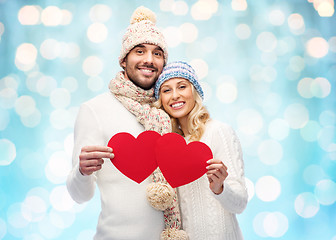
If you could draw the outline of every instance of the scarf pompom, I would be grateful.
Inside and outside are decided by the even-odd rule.
[[[172,205],[172,203],[174,199],[175,192],[173,188],[169,185],[161,182],[153,182],[147,186],[147,199],[152,207],[158,210],[164,211],[165,210]]]
[[[172,228],[173,229],[166,229],[161,233],[160,240],[188,240],[188,236],[186,232],[185,231]]]

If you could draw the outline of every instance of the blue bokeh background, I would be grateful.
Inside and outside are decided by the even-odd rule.
[[[91,239],[94,233],[100,206],[98,192],[88,204],[77,205],[70,199],[65,186],[66,177],[71,167],[71,156],[73,141],[73,127],[78,108],[81,103],[107,90],[108,83],[120,69],[118,59],[122,36],[136,7],[143,5],[153,10],[157,17],[157,24],[165,34],[169,48],[169,61],[185,60],[195,67],[205,92],[205,103],[212,117],[228,123],[237,131],[243,148],[249,199],[247,209],[238,217],[245,239],[323,239],[336,240],[336,128],[336,27],[333,0],[287,0],[259,1],[231,0],[224,1],[210,0],[150,0],[48,1],[0,0],[0,239],[40,240],[45,239]]]

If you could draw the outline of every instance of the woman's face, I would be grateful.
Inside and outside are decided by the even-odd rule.
[[[187,117],[195,105],[195,100],[193,94],[192,88],[192,84],[188,80],[181,78],[173,78],[168,80],[161,85],[160,91],[160,95],[163,107],[166,112],[171,116],[175,118],[180,119]]]

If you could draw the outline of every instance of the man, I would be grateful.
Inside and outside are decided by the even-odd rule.
[[[143,240],[159,239],[160,234],[164,228],[163,214],[150,206],[146,198],[146,187],[151,181],[147,179],[139,185],[126,177],[115,168],[109,159],[114,157],[113,150],[106,145],[112,136],[119,132],[128,132],[135,137],[144,131],[144,127],[138,121],[134,115],[128,110],[124,106],[112,91],[104,93],[88,101],[81,105],[76,121],[74,135],[73,168],[68,177],[67,182],[68,191],[73,199],[79,203],[89,201],[94,195],[96,184],[99,188],[101,197],[101,212],[99,217],[95,239],[104,240],[122,239]],[[152,16],[148,20],[140,21],[144,14],[134,12],[131,23],[124,36],[119,61],[124,71],[118,73],[115,79],[111,80],[110,87],[114,84],[114,89],[124,91],[124,85],[116,85],[123,80],[133,88],[140,89],[143,94],[153,94],[152,87],[160,74],[167,59],[167,48],[162,34],[151,20]],[[150,10],[142,8],[146,15]],[[129,93],[125,92],[124,97]]]

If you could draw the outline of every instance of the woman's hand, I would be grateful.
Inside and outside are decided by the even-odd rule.
[[[209,182],[209,186],[212,191],[216,194],[219,194],[223,192],[224,185],[223,184],[228,175],[227,168],[223,163],[222,161],[215,159],[211,159],[206,162],[210,165],[208,167],[207,165],[208,172],[207,170],[207,175]]]
[[[92,173],[101,169],[104,162],[104,158],[114,158],[114,156],[112,148],[104,146],[86,146],[81,149],[81,152],[79,156],[80,161],[79,164],[79,171],[80,171],[82,175],[91,175]]]

